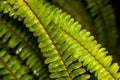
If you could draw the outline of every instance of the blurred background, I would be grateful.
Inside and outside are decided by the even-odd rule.
[[[110,0],[111,3],[114,10],[115,15],[116,17],[116,21],[118,33],[119,35],[118,44],[120,47],[120,1],[118,0]],[[119,47],[119,49],[120,49],[120,48]]]
[[[119,56],[118,54],[120,60],[120,2],[119,0],[110,0],[110,4],[111,3],[114,10],[115,15],[116,19],[117,28],[118,34],[117,46],[117,50],[119,51],[115,52],[119,54]]]

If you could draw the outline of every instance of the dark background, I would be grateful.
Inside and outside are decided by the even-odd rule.
[[[118,40],[118,44],[120,47],[119,43],[120,45],[120,0],[110,0],[111,3],[114,10],[115,16],[116,16],[116,20],[117,28],[119,36]]]
[[[117,54],[116,57],[117,62],[118,61],[120,67],[120,0],[110,0],[111,3],[115,14],[117,27],[118,36],[116,49],[115,53]],[[116,61],[115,60],[115,62],[116,62]]]

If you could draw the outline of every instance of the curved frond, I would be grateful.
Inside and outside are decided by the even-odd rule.
[[[110,53],[113,53],[117,44],[116,43],[117,37],[118,39],[117,32],[117,31],[115,23],[115,18],[112,7],[111,8],[111,4],[109,4],[109,0],[103,1],[105,0],[98,0],[100,1],[96,0],[52,0],[51,2],[56,5],[57,5],[65,11],[70,14],[71,14],[71,16],[75,18],[83,27],[84,28],[88,29],[87,30],[91,32],[91,34],[95,36],[95,40],[96,38],[99,42],[100,43],[109,50]],[[111,43],[108,43],[109,42]]]

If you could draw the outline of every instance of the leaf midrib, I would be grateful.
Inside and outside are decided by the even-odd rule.
[[[34,15],[41,25],[43,25],[43,28],[47,35],[48,35],[49,39],[50,41],[51,39],[52,44],[55,48],[55,49],[57,52],[65,68],[67,73],[70,80],[72,80],[72,78],[69,73],[68,69],[65,63],[64,59],[62,59],[61,54],[55,45],[55,43],[52,39],[52,38],[48,32],[46,28],[45,30],[45,27],[41,20],[40,19],[32,8],[28,3],[27,0],[23,0],[25,3],[29,8]]]
[[[17,76],[8,65],[0,55],[0,61],[10,73],[10,74],[14,76],[15,80],[19,80],[19,78]]]
[[[30,41],[28,41],[22,36],[21,35],[19,32],[16,32],[18,31],[13,28],[12,29],[12,25],[8,25],[6,21],[2,19],[0,19],[0,23],[4,24],[8,29],[14,33],[14,35],[16,35],[28,48],[29,46],[29,50],[30,48],[32,52],[33,51],[35,53],[40,53],[32,46],[33,45],[28,42]],[[44,57],[40,54],[39,54],[41,59],[44,60]]]
[[[95,60],[108,72],[113,79],[117,79],[109,72],[108,68],[107,70],[106,68],[101,62],[100,63],[98,59],[96,59],[96,57],[91,53],[93,52],[90,52],[86,47],[85,48],[83,44],[72,35],[68,32],[62,28],[61,29],[62,31],[68,35],[74,40],[77,42],[78,42],[78,44],[84,48],[88,53],[90,53],[91,56],[94,57]]]

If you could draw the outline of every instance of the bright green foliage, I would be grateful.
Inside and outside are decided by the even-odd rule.
[[[0,50],[0,76],[3,76],[1,77],[2,79],[3,80],[11,80],[9,79],[14,80],[12,79],[19,80],[19,79],[22,80],[28,80],[33,79],[33,76],[28,74],[30,70],[29,69],[27,66],[21,65],[19,61],[16,56],[12,56],[7,53],[6,50],[2,49],[4,50]]]
[[[6,50],[10,50],[8,49],[12,50],[12,49],[14,50],[10,52],[15,54],[13,55],[19,56],[21,60],[21,61],[25,62],[25,65],[29,67],[32,71],[32,73],[40,79],[44,79],[49,80],[47,79],[50,78],[48,76],[49,74],[49,73],[47,69],[47,65],[43,64],[43,59],[44,59],[41,55],[37,55],[41,53],[35,44],[31,43],[35,41],[34,39],[30,34],[32,33],[29,33],[29,35],[27,35],[28,31],[26,31],[25,27],[24,29],[24,25],[18,26],[21,24],[19,23],[14,21],[10,21],[12,20],[7,18],[8,19],[3,18],[6,16],[3,15],[3,17],[0,17],[4,19],[0,19],[0,40],[1,46],[5,46],[1,48],[6,48]],[[14,25],[13,25],[14,23],[18,23]],[[48,78],[47,77],[46,79],[46,77],[47,75]],[[32,37],[33,39],[31,39]],[[31,62],[32,60],[32,64]]]
[[[53,3],[60,6],[63,10],[70,14],[71,14],[71,16],[75,18],[75,20],[82,24],[82,26],[85,26],[83,27],[90,31],[92,31],[93,35],[95,33],[94,29],[92,28],[94,28],[91,20],[89,16],[86,11],[86,9],[84,5],[81,0],[52,0],[52,4]]]
[[[114,53],[116,45],[116,41],[118,36],[117,37],[117,33],[115,21],[115,17],[113,13],[114,13],[112,7],[109,3],[109,0],[52,0],[53,3],[58,5],[65,11],[70,14],[71,14],[71,16],[75,18],[79,23],[81,23],[82,26],[92,33],[98,41],[100,43],[109,50],[110,53]]]
[[[8,44],[7,44],[9,48],[15,48],[15,46],[17,46],[16,51],[16,55],[20,57],[22,61],[26,60],[25,66],[26,64],[31,70],[32,68],[33,75],[37,76],[39,80],[48,80],[52,79],[59,80],[86,80],[90,78],[90,74],[86,72],[88,72],[92,73],[95,72],[95,78],[96,76],[98,80],[116,80],[120,79],[119,67],[117,63],[111,63],[112,61],[112,57],[111,55],[107,55],[106,56],[107,52],[105,48],[101,48],[101,45],[97,43],[97,42],[92,35],[91,37],[90,32],[89,33],[86,29],[82,29],[81,25],[77,22],[76,23],[72,17],[71,19],[71,16],[64,12],[60,9],[53,5],[45,1],[41,0],[5,0],[0,4],[0,9],[1,13],[7,14],[11,17],[16,18],[20,21],[24,21],[23,22],[29,31],[32,32],[34,37],[37,37],[39,45],[38,46],[40,49],[42,53],[40,53],[40,58],[33,52],[31,50],[26,44],[26,42],[28,42],[30,38],[26,38],[28,37],[26,36],[31,37],[29,34],[25,36],[24,33],[26,34],[26,30],[21,33],[17,33],[17,34],[21,34],[19,37],[23,34],[24,36],[25,40],[20,40],[16,37],[15,33],[10,32],[12,31],[7,32],[3,31],[4,33],[0,32],[2,34],[1,38],[5,44],[4,40],[10,40]],[[21,28],[19,29],[15,28],[15,30],[21,30]],[[46,65],[47,63],[48,67],[48,71],[46,67]],[[1,24],[5,24],[2,21]],[[4,27],[0,28],[4,30]],[[34,44],[31,41],[30,44]],[[36,72],[38,69],[38,75]],[[49,76],[49,71],[50,73],[50,79]],[[6,35],[2,37],[4,34]],[[44,59],[44,63],[42,62]],[[7,38],[8,37],[4,37],[7,36],[9,37]],[[6,29],[7,30],[8,26]],[[16,42],[18,43],[13,43]],[[30,79],[25,79],[28,80]]]

